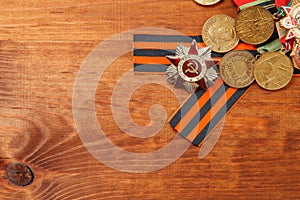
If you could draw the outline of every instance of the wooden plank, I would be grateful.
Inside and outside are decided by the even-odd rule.
[[[300,197],[300,174],[299,170],[300,158],[300,101],[300,78],[295,78],[287,88],[274,92],[266,91],[255,85],[227,117],[221,138],[215,147],[206,158],[199,160],[198,155],[199,148],[191,147],[174,163],[158,171],[138,174],[120,172],[110,168],[93,158],[83,145],[77,133],[72,114],[72,95],[75,78],[81,64],[91,51],[102,41],[117,33],[131,29],[148,26],[173,29],[186,34],[198,35],[206,19],[213,15],[221,13],[236,17],[236,9],[231,1],[226,0],[212,7],[202,7],[190,0],[167,0],[163,1],[143,0],[64,1],[60,0],[47,1],[43,0],[38,1],[30,0],[13,1],[3,0],[0,6],[0,164],[0,199],[142,199],[296,199]],[[152,152],[168,144],[176,134],[167,123],[159,134],[147,139],[140,139],[128,136],[119,129],[112,115],[110,100],[114,86],[124,73],[132,69],[132,54],[128,53],[111,64],[100,81],[96,95],[96,107],[98,120],[112,142],[125,150],[139,153]],[[148,110],[155,103],[161,104],[169,117],[179,105],[173,94],[165,88],[155,85],[149,85],[141,88],[134,93],[129,102],[132,117],[137,124],[146,126],[150,121]],[[30,166],[36,177],[31,185],[24,187],[15,186],[8,181],[5,172],[7,165],[17,162],[22,162]],[[115,73],[117,67],[120,71]]]

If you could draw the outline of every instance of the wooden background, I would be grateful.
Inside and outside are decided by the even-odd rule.
[[[90,52],[102,41],[122,31],[148,26],[173,29],[186,34],[200,34],[202,26],[206,19],[216,14],[227,14],[235,18],[236,10],[231,0],[225,0],[212,7],[202,7],[190,0],[75,0],[66,1],[62,0],[2,0],[0,6],[0,199],[41,199],[45,200],[60,199],[295,199],[300,198],[300,170],[300,78],[294,78],[287,88],[273,92],[266,91],[255,85],[238,104],[228,116],[220,139],[215,147],[205,159],[198,159],[199,148],[191,146],[177,161],[161,170],[155,172],[140,174],[134,174],[119,172],[110,168],[93,158],[82,144],[77,134],[72,114],[72,94],[74,80],[81,64]],[[113,119],[109,101],[115,83],[123,74],[132,68],[132,53],[128,53],[120,58],[110,66],[100,81],[96,97],[97,117],[112,142],[124,149],[135,152],[150,152],[163,147],[177,134],[166,124],[159,134],[148,139],[135,139],[121,132]],[[148,109],[153,103],[159,103],[164,106],[170,116],[179,105],[172,93],[165,88],[155,85],[148,85],[137,90],[130,101],[131,115],[138,124],[145,125],[149,122]],[[17,187],[8,182],[5,172],[7,165],[16,162],[24,162],[32,168],[36,177],[34,183],[26,187]],[[116,66],[120,69],[120,73],[115,73]]]

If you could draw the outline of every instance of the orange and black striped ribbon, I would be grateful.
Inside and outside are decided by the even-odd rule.
[[[237,89],[229,87],[223,83],[222,79],[218,79],[213,87],[212,87],[207,90],[198,89],[175,113],[170,120],[170,125],[185,138],[191,141],[196,146],[200,145],[206,137],[212,131],[225,116],[229,111],[246,92],[250,88]]]
[[[174,114],[169,121],[171,126],[185,138],[189,140],[196,146],[200,145],[206,137],[226,115],[230,110],[247,91],[249,87],[241,89],[232,88],[225,85],[221,79],[218,79],[213,87],[207,90],[199,89],[187,99],[187,100]],[[168,55],[175,55],[175,50],[179,43],[189,47],[193,39],[197,41],[199,47],[205,47],[201,36],[194,36],[162,35],[134,35],[134,71],[141,73],[165,73],[167,67],[171,64],[166,57]],[[251,45],[240,43],[234,50],[247,50],[254,55],[256,54],[256,47]],[[220,61],[224,54],[212,52],[212,59]],[[300,71],[295,70],[295,75],[300,74]]]
[[[198,43],[198,47],[205,47],[201,36],[192,36],[166,35],[134,35],[134,71],[142,73],[164,73],[168,67],[171,63],[166,57],[167,55],[172,56],[170,55],[175,55],[176,47],[177,49],[178,44],[182,44],[188,47],[190,47],[192,40],[195,39]],[[256,48],[251,45],[241,44],[235,48],[236,50],[243,49],[247,49],[254,54],[256,53]],[[224,54],[212,52],[212,60],[220,61]]]

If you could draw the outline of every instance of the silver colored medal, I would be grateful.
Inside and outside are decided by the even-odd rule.
[[[196,40],[193,40],[191,47],[187,47],[181,44],[179,44],[176,50],[176,56],[166,56],[171,62],[172,64],[168,67],[166,71],[167,76],[167,81],[174,85],[176,87],[183,87],[187,92],[192,93],[196,88],[201,87],[204,89],[208,89],[209,87],[213,86],[216,80],[218,79],[219,75],[215,62],[211,58],[211,51],[210,47],[207,47],[198,49]]]

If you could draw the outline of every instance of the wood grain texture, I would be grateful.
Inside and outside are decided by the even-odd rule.
[[[221,13],[236,17],[236,9],[231,0],[225,0],[212,7],[202,7],[190,0],[100,0],[96,1],[88,0],[76,1],[50,0],[24,0],[14,1],[2,0],[0,6],[0,199],[36,199],[47,200],[88,199],[300,199],[300,193],[300,86],[300,78],[294,78],[287,88],[273,92],[263,90],[256,85],[249,91],[228,116],[220,139],[215,147],[206,158],[199,160],[198,155],[199,148],[191,146],[176,162],[156,172],[137,174],[119,172],[110,168],[93,158],[83,145],[78,136],[72,114],[72,96],[74,80],[81,64],[90,52],[102,41],[117,33],[131,29],[149,26],[174,29],[185,34],[199,34],[206,19],[213,15]],[[147,139],[139,139],[131,137],[122,132],[114,121],[110,107],[110,99],[114,85],[123,74],[132,69],[132,54],[128,53],[117,60],[109,67],[100,81],[96,95],[96,104],[98,120],[112,142],[126,150],[134,152],[150,152],[162,147],[170,142],[176,133],[166,124],[159,134]],[[169,117],[179,105],[173,94],[162,86],[150,85],[141,88],[135,92],[129,102],[132,116],[136,123],[143,125],[149,123],[148,109],[155,103],[163,104]],[[5,172],[7,165],[16,162],[24,162],[32,168],[36,177],[33,184],[25,187],[17,187],[8,182]],[[120,69],[120,73],[115,73],[116,66]]]

